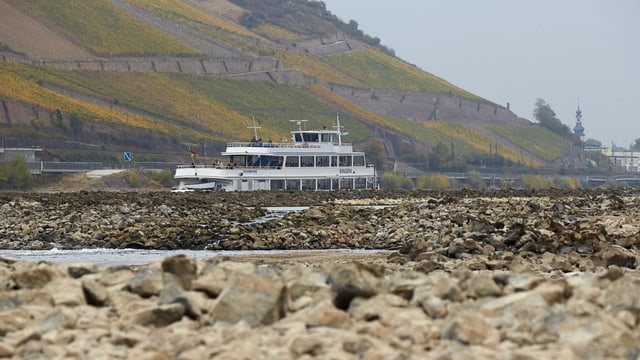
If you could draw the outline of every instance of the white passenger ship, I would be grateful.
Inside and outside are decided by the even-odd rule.
[[[191,165],[182,165],[177,168],[174,176],[180,183],[179,190],[213,190],[236,191],[277,190],[309,190],[368,189],[377,188],[375,169],[373,165],[366,162],[364,152],[353,151],[352,143],[342,143],[342,136],[347,134],[341,130],[338,118],[336,130],[302,130],[302,123],[307,120],[296,120],[298,129],[291,132],[291,143],[274,143],[255,140],[248,142],[232,142],[227,144],[226,151],[221,153],[225,161],[217,161],[212,165],[201,165],[193,161]]]

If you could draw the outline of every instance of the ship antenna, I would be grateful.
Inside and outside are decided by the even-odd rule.
[[[341,140],[342,128],[340,125],[339,115],[336,115],[336,126],[334,126],[336,129],[338,133],[338,145],[341,146]]]

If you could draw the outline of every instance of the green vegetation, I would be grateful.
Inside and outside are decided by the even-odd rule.
[[[562,189],[577,189],[582,187],[580,182],[578,179],[571,177],[555,177],[553,180],[553,186]]]
[[[485,181],[482,177],[480,173],[476,171],[471,171],[467,173],[467,177],[466,182],[469,187],[476,189],[483,189],[487,187],[487,185]]]
[[[526,127],[519,127],[492,125],[488,125],[486,128],[498,134],[506,139],[510,142],[519,146],[525,150],[539,157],[548,161],[554,160],[563,155],[568,154],[572,146],[572,142],[566,138],[559,135],[541,126],[537,125]],[[518,159],[518,161],[524,162],[524,165],[529,165],[526,159]]]
[[[337,54],[327,57],[326,61],[350,76],[360,81],[368,87],[390,89],[396,89],[412,91],[423,91],[447,93],[472,99],[481,100],[478,96],[470,93],[450,83],[443,79],[433,75],[403,61],[389,56],[374,48],[370,47],[365,50]]]
[[[390,172],[385,172],[380,180],[380,184],[382,188],[387,189],[402,189],[409,190],[413,189],[414,185],[411,179],[407,177],[394,174]]]
[[[379,38],[369,36],[359,29],[356,21],[350,20],[347,24],[327,10],[323,1],[300,0],[277,4],[270,0],[230,0],[234,3],[248,10],[240,19],[241,24],[274,40],[285,39],[292,39],[291,34],[296,34],[296,38],[322,37],[330,33],[343,32],[356,39],[373,46],[394,57],[394,51],[381,44]],[[287,31],[286,36],[282,36],[282,31],[272,31],[275,26]]]
[[[254,41],[262,39],[258,35],[235,23],[223,20],[222,18],[212,16],[191,6],[183,1],[177,0],[124,0],[129,3],[150,12],[158,15],[202,33],[230,44],[244,48],[250,49],[246,42],[238,38],[238,36]]]
[[[0,63],[0,80],[9,85],[0,89],[1,95],[28,103],[35,103],[68,113],[75,113],[85,117],[124,122],[146,128],[189,137],[199,138],[208,135],[217,139],[244,139],[251,136],[251,131],[246,127],[252,125],[252,116],[261,128],[259,136],[276,141],[286,138],[293,125],[287,120],[294,119],[309,119],[311,127],[334,126],[336,113],[335,108],[320,101],[303,89],[290,85],[276,85],[265,82],[251,82],[228,79],[191,76],[171,73],[97,72],[68,71],[48,68],[41,68],[18,64]],[[59,94],[37,84],[50,84],[101,99],[112,104],[142,111],[155,120],[138,115],[120,113],[114,109],[83,102]],[[371,136],[371,131],[359,122],[343,116],[342,121],[354,141],[363,142]],[[188,128],[203,131],[199,135]],[[52,98],[50,103],[42,100]]]
[[[61,1],[39,0],[12,0],[12,3],[48,24],[59,30],[76,43],[102,55],[159,54],[181,55],[186,54],[199,54],[198,51],[180,43],[159,30],[139,20],[132,15],[116,6],[107,0],[69,0]]]
[[[489,153],[498,155],[514,163],[518,163],[522,155],[512,148],[497,145],[495,141],[482,134],[476,129],[469,125],[462,123],[453,123],[438,121],[423,122],[425,127],[435,134],[439,134],[440,139],[448,139],[453,145],[454,156],[460,158],[467,157],[475,153]],[[539,166],[538,161],[531,161],[533,166]]]
[[[532,189],[547,189],[551,187],[553,183],[553,180],[543,177],[539,175],[532,175],[526,174],[521,176],[521,181],[524,187]]]
[[[157,172],[153,172],[151,175],[152,179],[156,181],[163,186],[167,188],[171,188],[174,184],[175,186],[175,181],[173,177],[173,170],[168,169],[164,169],[164,170]]]
[[[32,188],[34,184],[34,180],[31,174],[26,161],[24,157],[16,156],[11,159],[7,162],[0,164],[0,189],[21,190],[28,190]]]
[[[52,125],[65,133],[66,127],[62,120],[62,114],[69,114],[69,128],[74,131],[79,131],[83,125],[77,122],[98,120],[107,123],[124,125],[190,136],[195,135],[193,131],[181,128],[169,123],[159,123],[145,116],[127,113],[105,106],[82,101],[49,89],[40,85],[47,80],[56,85],[67,84],[74,84],[71,89],[78,88],[77,83],[71,83],[63,74],[78,75],[79,73],[50,70],[22,65],[4,63],[0,63],[0,81],[3,85],[0,89],[0,97],[10,98],[28,104],[36,104],[40,107],[59,115],[53,118]],[[80,89],[88,92],[89,87]],[[103,86],[96,86],[96,88],[103,88]]]
[[[433,175],[427,175],[419,176],[416,181],[416,188],[421,189],[446,189],[451,187],[451,182],[448,177],[442,174],[435,174]]]
[[[570,129],[565,125],[557,118],[555,112],[551,108],[544,100],[539,98],[535,101],[534,117],[539,123],[542,126],[550,130],[555,133],[564,137],[569,137],[573,135]]]
[[[219,148],[223,141],[249,139],[254,118],[262,139],[277,141],[288,140],[292,119],[309,119],[309,127],[332,127],[338,114],[350,136],[346,140],[365,147],[369,159],[382,171],[390,162],[386,157],[385,147],[399,160],[427,170],[465,171],[475,167],[539,167],[544,160],[549,162],[568,154],[575,139],[565,133],[569,129],[557,128],[559,122],[549,105],[539,98],[535,116],[541,124],[529,127],[489,126],[485,128],[532,154],[532,158],[511,146],[499,146],[492,134],[467,124],[437,121],[419,122],[374,113],[331,91],[325,84],[337,84],[354,87],[441,93],[486,102],[481,98],[397,58],[376,39],[365,35],[353,20],[346,24],[330,13],[322,2],[303,0],[288,2],[265,0],[231,0],[246,10],[235,11],[235,18],[241,20],[241,26],[228,16],[217,16],[214,11],[202,11],[207,5],[195,0],[124,0],[126,4],[172,21],[181,27],[211,37],[223,48],[241,58],[246,55],[265,55],[280,59],[283,68],[300,70],[308,79],[318,80],[313,85],[299,86],[174,73],[98,71],[71,71],[0,61],[0,97],[31,106],[44,115],[7,124],[6,132],[12,135],[56,138],[64,141],[79,138],[101,144],[119,145],[133,143],[141,149],[158,148],[157,139],[161,138],[177,147],[208,143]],[[73,41],[103,56],[124,55],[128,56],[161,54],[178,55],[202,55],[195,50],[139,19],[108,0],[81,0],[57,1],[35,0],[8,0],[13,4]],[[345,52],[324,57],[316,57],[300,51],[283,51],[286,42],[324,37],[339,30],[369,44],[364,50]],[[437,178],[423,179],[417,186],[442,186]],[[404,188],[410,184],[388,175],[389,185]],[[606,162],[597,159],[588,166],[606,167]],[[384,143],[376,138],[376,133],[388,133]],[[73,149],[67,160],[83,151]],[[560,181],[553,186],[574,186]],[[266,45],[265,36],[275,41]],[[5,44],[0,43],[0,49],[9,50]],[[113,155],[96,154],[106,158]]]
[[[133,188],[135,188],[139,186],[140,184],[140,182],[138,174],[136,171],[131,171],[131,169],[128,173],[127,178],[127,183]]]

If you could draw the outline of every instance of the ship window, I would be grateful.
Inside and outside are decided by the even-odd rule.
[[[339,180],[341,180],[337,178],[333,178],[332,180],[331,178],[332,185],[332,189],[335,190],[339,189]]]
[[[298,179],[289,179],[291,180],[286,180],[286,189],[289,190],[300,190],[300,180]]]
[[[316,156],[316,167],[329,167],[330,156]]]
[[[314,167],[314,157],[312,156],[300,156],[300,166],[303,167]]]
[[[315,179],[303,179],[302,182],[302,190],[315,190]]]
[[[318,134],[316,133],[303,133],[303,138],[305,142],[318,142]]]
[[[354,156],[353,159],[353,166],[364,166],[364,156]]]
[[[270,186],[271,190],[283,190],[285,187],[285,182],[283,179],[279,179],[277,180],[271,180],[270,182]]]
[[[273,157],[269,157],[269,165],[267,165],[271,167],[275,167],[279,168],[282,167],[283,159],[283,157],[279,156],[275,156]]]
[[[299,133],[294,133],[294,136],[295,142],[302,142],[302,135]]]
[[[337,156],[331,156],[331,167],[337,167]]]
[[[351,156],[339,156],[339,166],[351,166],[352,164],[352,160]]]
[[[330,190],[331,184],[331,183],[330,179],[318,179],[317,182],[317,186],[318,190]]]
[[[328,133],[325,133],[321,134],[321,141],[324,142],[332,142],[331,136],[332,135]]]
[[[355,181],[355,189],[366,189],[367,179],[365,178],[356,178]]]
[[[286,167],[299,167],[299,157],[297,156],[287,156],[286,159]]]
[[[350,189],[354,188],[352,187],[353,182],[351,178],[341,178],[340,181],[340,189]]]

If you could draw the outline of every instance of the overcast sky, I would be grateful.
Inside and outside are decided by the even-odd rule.
[[[508,102],[518,116],[531,120],[536,98],[542,98],[548,103],[562,122],[573,129],[578,101],[582,110],[586,137],[600,140],[605,145],[627,146],[640,136],[640,0],[362,0],[324,0],[328,10],[346,22],[355,20],[366,34],[380,38],[383,45],[393,49],[398,57],[473,93],[504,106]]]

